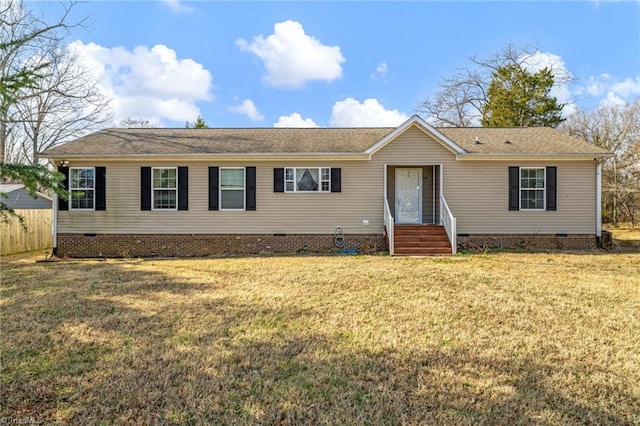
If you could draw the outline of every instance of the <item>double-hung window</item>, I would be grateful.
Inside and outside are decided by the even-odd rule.
[[[220,210],[245,210],[245,167],[230,168],[220,167]]]
[[[177,168],[175,167],[171,167],[167,168],[152,168],[152,202],[153,210],[177,210],[178,187]]]
[[[285,168],[284,178],[285,186],[285,192],[331,192],[331,169],[324,167],[317,168],[303,167],[298,167],[294,168]]]
[[[238,167],[228,167],[210,166],[208,169],[209,186],[208,190],[209,194],[209,210],[218,210],[239,211],[243,210],[252,211],[256,210],[256,166]]]
[[[87,168],[73,167],[69,169],[69,173],[70,208],[73,210],[94,210],[95,194],[95,168],[91,167]]]
[[[520,168],[520,210],[545,210],[545,190],[546,192],[545,168],[524,168]]]

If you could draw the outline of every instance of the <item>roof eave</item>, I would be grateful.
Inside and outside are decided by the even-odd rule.
[[[7,189],[0,188],[0,192],[7,194],[7,195],[12,193],[16,191],[23,190],[23,189],[28,192],[30,191],[22,184],[6,184],[9,185],[14,185],[17,187],[11,189],[7,188]],[[34,199],[36,195],[37,196],[45,199],[49,201],[52,201],[51,197],[38,191],[36,191],[32,194],[34,194]]]
[[[574,160],[597,159],[614,157],[612,153],[560,153],[556,154],[548,153],[539,153],[535,154],[519,153],[508,154],[504,153],[468,153],[470,154],[457,155],[456,160],[540,160]]]
[[[68,154],[44,153],[39,156],[53,161],[60,160],[113,160],[132,161],[149,160],[186,159],[192,161],[210,161],[213,159],[218,159],[227,161],[236,160],[244,160],[251,159],[255,161],[275,161],[284,159],[289,160],[316,160],[320,159],[329,160],[368,160],[369,156],[363,153],[280,153],[276,154],[272,153],[203,153],[181,154],[129,154],[125,155],[119,154],[105,154],[101,155],[91,154]]]

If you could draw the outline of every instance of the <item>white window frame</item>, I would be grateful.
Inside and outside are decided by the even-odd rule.
[[[96,194],[95,187],[96,176],[95,167],[69,167],[69,176],[68,180],[69,186],[69,210],[82,211],[95,211],[95,198]],[[93,186],[90,188],[72,187],[73,177],[72,178],[73,170],[93,170]],[[93,194],[93,206],[90,208],[83,208],[73,207],[73,191],[91,191]]]
[[[246,210],[246,167],[219,167],[219,191],[218,195],[219,211],[242,211]],[[222,201],[222,191],[239,191],[241,188],[222,188],[222,175],[224,170],[243,170],[243,188],[242,186],[243,196],[242,198],[243,202],[243,208],[224,208]]]
[[[299,166],[297,167],[286,167],[284,170],[284,187],[286,193],[331,193],[331,167],[311,167]],[[312,191],[302,191],[297,189],[296,183],[298,180],[297,176],[298,170],[302,170],[305,169],[317,169],[319,182],[318,183],[318,190]],[[287,179],[287,170],[293,170],[293,180]],[[323,179],[322,174],[323,170],[328,170],[328,179]],[[288,182],[293,184],[293,190],[287,190],[287,184]],[[327,182],[327,190],[322,189],[322,184]]]
[[[178,190],[179,184],[178,179],[179,179],[177,167],[152,167],[151,178],[151,206],[153,211],[178,211]],[[155,188],[154,183],[154,170],[164,170],[171,169],[175,170],[175,183],[176,181],[175,188]],[[176,195],[175,200],[175,208],[155,208],[155,190],[160,190],[175,191]]]
[[[520,211],[546,211],[546,196],[547,184],[546,167],[520,167],[519,170],[518,182],[519,186],[519,192],[518,194]],[[522,188],[522,174],[523,170],[543,170],[543,188]],[[528,208],[522,206],[522,191],[542,191],[542,200],[543,208]]]

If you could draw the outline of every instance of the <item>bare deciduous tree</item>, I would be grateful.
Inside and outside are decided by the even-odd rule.
[[[592,111],[580,111],[572,115],[561,125],[560,129],[571,135],[595,144],[613,153],[613,157],[606,160],[603,165],[603,210],[606,220],[616,223],[621,219],[630,221],[634,228],[640,213],[640,98],[631,103],[623,105],[603,105]]]
[[[0,76],[8,76],[25,67],[36,71],[37,84],[23,85],[12,100],[0,108],[0,140],[3,160],[10,162],[37,163],[39,152],[50,147],[94,130],[111,120],[108,103],[92,75],[66,46],[67,30],[79,24],[69,24],[67,20],[74,3],[65,4],[60,20],[53,24],[48,24],[27,9],[23,2],[15,0],[2,1],[2,27],[0,31],[0,41],[3,45],[10,44],[12,40],[24,40],[8,49],[3,49],[3,56],[0,62]]]
[[[130,117],[128,117],[118,123],[118,127],[125,128],[152,128],[156,127],[149,120],[143,119],[137,119]]]
[[[439,83],[439,90],[419,105],[418,110],[429,116],[428,120],[438,126],[454,126],[462,127],[474,125],[479,125],[488,97],[487,92],[494,75],[498,70],[507,66],[512,66],[525,71],[530,64],[531,59],[540,49],[536,46],[517,47],[510,43],[498,52],[486,58],[481,58],[476,55],[469,58],[470,66],[457,69],[456,75],[442,78]],[[571,81],[571,75],[564,70],[550,68],[555,84],[561,84]]]

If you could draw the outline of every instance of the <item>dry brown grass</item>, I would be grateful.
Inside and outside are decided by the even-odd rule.
[[[640,424],[640,253],[579,254],[497,254],[431,258],[391,258],[383,256],[234,258],[230,259],[73,261],[35,264],[33,255],[2,258],[2,376],[0,417],[17,419],[32,418],[68,424],[601,424]]]
[[[614,240],[614,247],[619,250],[636,250],[640,251],[640,227],[632,230],[630,224],[620,224],[615,226],[606,224],[605,229],[612,233]]]

